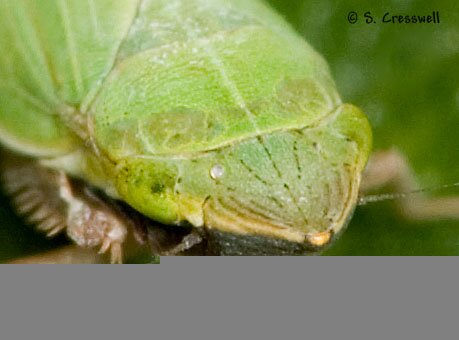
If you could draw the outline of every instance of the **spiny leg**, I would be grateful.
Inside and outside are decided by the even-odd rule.
[[[86,187],[79,188],[73,185],[67,175],[61,172],[59,178],[60,197],[67,205],[67,233],[69,237],[79,245],[83,247],[95,247],[100,246],[100,255],[110,250],[111,256],[111,263],[122,263],[122,245],[126,239],[127,231],[127,224],[122,216],[114,209],[96,196],[90,193]]]
[[[37,225],[39,230],[45,231],[48,236],[53,236],[61,231],[66,230],[69,237],[81,247],[95,247],[100,246],[100,252],[104,253],[110,249],[112,263],[122,263],[122,245],[126,238],[129,221],[118,209],[116,205],[112,205],[99,198],[84,184],[69,178],[64,174],[45,168],[33,160],[12,155],[8,153],[2,153],[2,161],[1,168],[2,180],[6,191],[11,197],[18,212],[25,217],[29,223]]]
[[[371,190],[390,185],[394,186],[399,193],[409,193],[420,188],[416,183],[413,172],[404,156],[397,150],[375,152],[370,160],[363,177],[361,188],[361,192],[363,196]],[[433,220],[442,218],[459,219],[459,197],[450,197],[430,198],[422,193],[415,193],[413,194],[401,195],[397,200],[401,212],[405,217],[416,220]],[[365,196],[362,200],[365,201]]]
[[[6,192],[11,198],[14,206],[19,214],[25,217],[27,222],[31,224],[36,225],[39,230],[43,231],[49,236],[53,236],[65,229],[66,225],[65,204],[60,198],[57,183],[57,174],[44,168],[40,167],[37,163],[25,158],[13,156],[8,153],[2,152],[1,173],[2,184]]]

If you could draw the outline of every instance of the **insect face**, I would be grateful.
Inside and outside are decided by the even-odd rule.
[[[212,231],[217,231],[226,237],[233,235],[244,235],[246,243],[260,243],[263,238],[285,242],[282,246],[277,243],[275,247],[285,248],[289,243],[305,246],[304,251],[317,250],[327,244],[343,228],[352,212],[357,199],[361,175],[370,148],[371,136],[367,120],[357,108],[349,105],[342,105],[317,124],[299,129],[287,129],[253,137],[191,157],[160,160],[141,158],[125,163],[131,169],[120,173],[120,190],[126,200],[137,209],[155,219],[170,223],[186,221],[197,227],[204,227]]]
[[[343,228],[355,205],[367,150],[361,150],[368,146],[368,126],[359,111],[353,107],[344,105],[333,112],[325,120],[316,126],[295,130],[280,131],[252,138],[218,152],[214,157],[218,159],[219,178],[212,178],[213,184],[209,191],[203,210],[205,227],[225,232],[242,235],[261,236],[302,244],[306,243],[309,248],[320,248],[329,243],[333,236]],[[347,123],[359,121],[349,132]]]

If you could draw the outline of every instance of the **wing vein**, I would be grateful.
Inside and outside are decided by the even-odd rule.
[[[76,41],[71,29],[71,22],[68,8],[66,0],[60,0],[58,6],[62,20],[63,25],[65,34],[68,53],[71,62],[72,70],[75,86],[77,93],[78,97],[81,98],[84,90],[82,77],[79,63],[77,53],[78,53]]]
[[[22,36],[19,31],[20,25],[16,25],[12,24],[10,20],[7,19],[6,22],[8,31],[12,34],[13,38],[14,44],[16,48],[30,72],[34,80],[39,87],[45,90],[48,86],[44,80],[37,72],[37,67],[31,62],[30,58],[28,58],[25,45],[24,44],[24,40]],[[41,92],[48,101],[52,103],[56,103],[56,99],[47,92],[42,90]],[[13,12],[12,14],[10,17],[13,17]]]
[[[92,24],[93,26],[93,28],[96,34],[97,40],[101,41],[101,37],[102,35],[99,26],[96,7],[95,8],[94,0],[87,0]]]
[[[111,58],[110,62],[111,66],[107,70],[105,74],[103,75],[98,83],[95,87],[91,88],[86,97],[82,100],[81,105],[80,112],[86,113],[90,106],[97,96],[103,86],[104,82],[109,76],[115,67],[116,62],[121,48],[134,22],[137,18],[139,14],[140,7],[143,0],[140,0],[137,5],[137,10],[126,30],[121,40],[120,38],[119,44],[116,48]],[[95,8],[94,9],[94,15],[97,16]],[[93,0],[88,0],[92,2],[93,4]],[[97,17],[96,18],[97,23]]]
[[[40,99],[29,92],[23,87],[13,83],[9,81],[3,84],[0,84],[0,87],[4,87],[13,89],[19,96],[23,98],[37,108],[41,109],[45,112],[49,113],[53,112],[53,109]]]

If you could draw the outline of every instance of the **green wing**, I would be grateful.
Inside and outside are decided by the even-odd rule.
[[[120,45],[134,18],[138,7],[138,1],[130,0],[113,1],[107,0],[44,0],[38,1],[16,0],[0,0],[0,80],[0,140],[20,152],[38,156],[54,155],[71,150],[75,143],[73,135],[63,122],[62,114],[69,107],[75,107],[83,111],[95,95],[104,78],[112,68]]]

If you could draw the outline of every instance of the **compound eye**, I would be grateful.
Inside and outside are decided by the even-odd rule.
[[[219,164],[215,164],[210,170],[210,174],[211,178],[215,180],[221,178],[224,174],[224,167]]]

